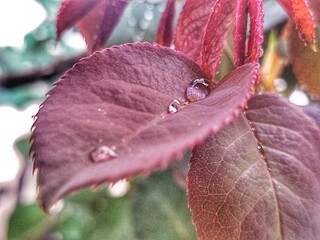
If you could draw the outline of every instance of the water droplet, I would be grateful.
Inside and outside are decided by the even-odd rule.
[[[265,51],[261,48],[260,48],[258,53],[259,57],[259,58],[263,56],[264,52]]]
[[[178,112],[178,111],[182,106],[181,102],[178,100],[173,100],[170,104],[168,108],[168,113],[174,113]]]
[[[91,155],[91,160],[94,162],[107,161],[112,159],[116,157],[117,157],[118,154],[114,151],[115,147],[110,148],[110,147],[104,145],[96,148],[91,152],[90,157]]]
[[[103,110],[100,108],[98,108],[97,111],[100,112]]]
[[[200,79],[196,79],[191,82],[186,91],[186,95],[188,100],[191,102],[192,102],[203,99],[209,95],[210,91],[209,83],[205,80],[202,78]]]
[[[258,150],[262,150],[263,148],[263,146],[259,144],[257,147]]]

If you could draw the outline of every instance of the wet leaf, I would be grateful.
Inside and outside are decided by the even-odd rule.
[[[205,30],[202,47],[201,48],[202,64],[202,68],[207,75],[211,77],[215,77],[216,72],[219,65],[223,50],[224,42],[227,32],[227,30],[231,22],[232,13],[233,13],[236,7],[236,1],[224,0],[217,0],[213,7],[207,24]]]
[[[320,79],[319,75],[320,71],[320,52],[315,52],[311,49],[305,46],[299,39],[296,32],[293,30],[291,37],[289,41],[289,48],[292,66],[293,66],[293,70],[298,80],[310,95],[317,97],[320,97]],[[317,46],[320,47],[320,43],[317,43]]]
[[[306,0],[278,0],[278,1],[284,8],[287,12],[290,17],[294,22],[300,38],[305,44],[310,46],[313,48],[316,41],[316,36],[315,23],[310,9]]]
[[[220,131],[213,137],[208,138],[205,143],[194,149],[188,179],[188,187],[189,203],[197,230],[198,238],[202,240],[221,239],[225,240],[238,239],[250,240],[261,239],[318,239],[320,232],[320,223],[318,213],[320,209],[319,195],[320,191],[320,148],[320,130],[310,118],[306,116],[300,108],[292,105],[279,96],[271,94],[260,94],[250,99],[246,113],[247,119],[242,116]]]
[[[34,154],[34,166],[38,171],[39,196],[40,202],[45,209],[67,193],[89,185],[99,184],[103,182],[114,182],[122,178],[128,178],[140,173],[147,174],[157,168],[165,168],[172,160],[181,156],[184,151],[193,147],[210,134],[215,132],[234,118],[250,96],[257,77],[258,66],[254,64],[244,65],[228,75],[213,89],[207,98],[185,105],[176,113],[168,113],[169,104],[174,100],[184,101],[186,88],[194,79],[204,78],[204,74],[194,62],[183,54],[164,47],[136,43],[106,49],[82,60],[63,76],[53,89],[39,111],[34,125],[32,150]],[[101,146],[107,146],[117,154],[111,158],[107,157],[99,162],[93,161],[91,153]]]
[[[164,46],[170,47],[173,36],[173,23],[175,11],[175,0],[168,0],[165,11],[162,15],[159,25],[157,34],[156,39],[156,43],[157,43]]]
[[[206,25],[210,15],[211,9],[217,0],[204,0],[200,1],[190,0],[186,0],[185,4],[180,14],[177,25],[175,34],[174,39],[175,48],[179,51],[183,52],[190,57],[199,64],[201,64],[201,59],[200,52]]]

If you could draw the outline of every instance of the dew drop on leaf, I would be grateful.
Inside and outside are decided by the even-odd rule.
[[[191,82],[186,91],[186,95],[187,99],[191,102],[197,101],[203,99],[209,95],[210,91],[209,83],[204,79],[202,78],[200,79],[196,79]]]
[[[117,157],[117,153],[115,152],[113,147],[111,148],[107,146],[103,145],[96,148],[91,152],[90,157],[91,155],[91,160],[96,163],[96,162],[107,161],[112,159],[116,157]]]
[[[178,110],[183,106],[183,102],[182,104],[178,99],[177,101],[176,99],[172,101],[168,107],[168,113],[174,113],[178,112]]]

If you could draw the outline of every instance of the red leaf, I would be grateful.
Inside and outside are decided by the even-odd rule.
[[[39,111],[34,125],[32,150],[34,154],[34,167],[38,169],[39,199],[45,209],[69,192],[90,185],[100,184],[106,181],[112,182],[141,173],[147,174],[159,167],[164,168],[175,158],[181,156],[184,151],[191,148],[210,134],[216,131],[232,120],[252,93],[252,89],[257,77],[258,67],[254,64],[245,65],[231,73],[220,82],[207,98],[183,106],[177,113],[168,114],[168,107],[173,100],[183,100],[188,86],[194,79],[203,78],[204,74],[196,64],[182,53],[178,53],[168,48],[146,44],[129,44],[98,52],[78,63],[60,79]],[[91,160],[101,160],[99,163]]]
[[[209,19],[205,29],[205,33],[201,50],[202,62],[202,68],[207,75],[207,76],[214,77],[217,71],[220,61],[222,55],[223,47],[224,40],[227,33],[228,26],[230,25],[231,21],[232,14],[236,7],[236,0],[217,0],[214,5]]]
[[[246,37],[247,27],[248,9],[247,0],[237,0],[236,12],[235,17],[233,39],[234,37],[234,63],[235,67],[239,67],[245,63],[246,47]]]
[[[313,17],[306,0],[290,0],[292,1],[284,0],[278,0],[278,2],[282,5],[289,15],[291,19],[293,19],[294,22],[300,38],[305,44],[307,44],[313,48],[316,41],[316,36],[315,25]]]
[[[159,45],[167,46],[169,47],[171,43],[173,35],[173,23],[175,11],[175,0],[168,0],[165,11],[164,12],[160,21],[156,38],[156,43],[161,44]]]
[[[250,240],[263,239],[318,239],[320,232],[320,223],[318,213],[320,209],[319,197],[320,193],[320,147],[320,130],[311,119],[304,114],[300,108],[292,105],[279,96],[270,94],[261,94],[253,97],[248,103],[249,110],[246,111],[246,115],[250,122],[242,117],[235,121],[229,126],[222,129],[213,137],[208,138],[205,143],[194,149],[188,179],[188,187],[189,203],[199,239],[203,240],[236,239]],[[259,151],[257,147],[257,141],[253,134],[252,128],[264,148]]]
[[[186,0],[185,4],[180,14],[178,21],[174,38],[174,42],[176,50],[183,52],[190,57],[200,65],[201,65],[201,58],[200,54],[205,27],[209,18],[212,6],[216,0]]]
[[[263,8],[263,0],[249,0],[249,4],[250,26],[250,33],[248,46],[248,50],[246,58],[246,62],[258,62],[259,57],[261,57],[262,53],[261,45],[263,41],[264,37],[263,36],[263,15],[264,17]]]
[[[78,22],[77,26],[78,26],[79,30],[84,37],[88,46],[88,49],[91,53],[102,48],[105,42],[110,36],[114,28],[120,19],[125,8],[129,0],[101,0],[82,20]]]
[[[57,16],[56,25],[57,35],[57,39],[59,39],[63,31],[73,26],[91,10],[99,1],[99,0],[63,0]]]
[[[304,44],[300,41],[296,32],[293,28],[292,31],[291,37],[289,40],[289,47],[290,59],[292,64],[293,70],[298,80],[309,94],[315,97],[320,97],[320,80],[319,76],[320,68],[320,52],[315,52],[309,48],[304,46]],[[314,46],[320,47],[320,43],[318,43]]]

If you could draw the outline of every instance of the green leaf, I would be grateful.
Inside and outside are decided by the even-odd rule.
[[[133,216],[135,227],[136,238],[140,240],[187,240],[196,239],[195,231],[191,221],[191,216],[187,206],[187,199],[185,191],[178,187],[174,182],[170,171],[162,173],[157,173],[146,180],[142,180],[138,181],[136,191],[133,197]]]

